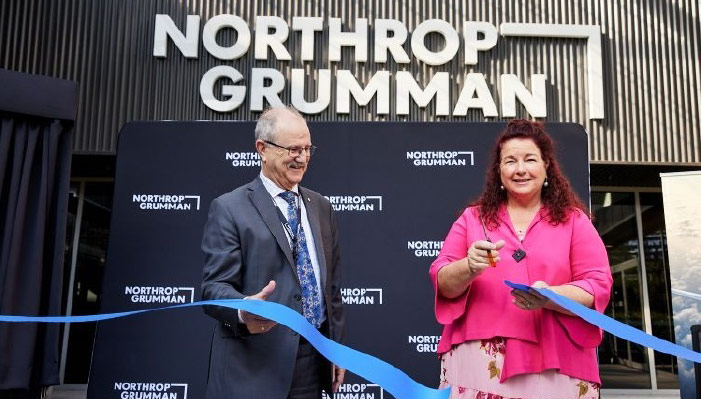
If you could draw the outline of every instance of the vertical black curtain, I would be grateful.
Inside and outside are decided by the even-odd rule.
[[[61,308],[62,266],[63,262],[72,141],[72,124],[57,120],[37,119],[0,113],[0,211],[0,313],[8,315],[60,315]],[[0,390],[17,389],[30,389],[59,383],[59,325],[40,325],[33,323],[14,324],[1,323],[0,331]]]
[[[62,81],[57,85],[52,83],[59,80],[4,71],[0,71],[0,82],[4,88],[0,97],[0,313],[7,315],[60,315],[64,251],[73,131],[72,117],[75,113],[75,83]],[[0,398],[36,397],[43,387],[59,384],[59,347],[60,325],[29,323],[0,323]],[[65,106],[70,110],[66,115]]]

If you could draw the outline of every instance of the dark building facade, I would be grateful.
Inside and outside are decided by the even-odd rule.
[[[615,283],[608,315],[661,338],[674,340],[664,215],[659,173],[701,169],[701,74],[699,4],[692,0],[661,2],[638,0],[617,2],[521,1],[456,2],[450,1],[263,1],[11,0],[0,2],[0,68],[78,81],[80,89],[74,151],[66,264],[66,311],[75,314],[98,313],[110,217],[117,135],[125,122],[141,120],[255,120],[267,104],[293,103],[312,121],[502,121],[517,117],[582,124],[589,133],[591,204],[597,227],[608,249]],[[676,359],[607,335],[599,351],[605,399],[627,394],[664,397],[680,395]],[[62,374],[65,384],[86,384],[94,325],[66,326],[62,352]]]

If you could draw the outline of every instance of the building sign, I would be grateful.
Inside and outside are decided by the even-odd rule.
[[[445,20],[435,19],[423,21],[410,33],[403,22],[395,19],[374,19],[371,25],[367,18],[356,18],[353,22],[354,30],[345,29],[341,18],[293,17],[291,26],[282,18],[274,16],[255,16],[254,29],[238,15],[222,14],[210,18],[200,30],[201,18],[197,15],[188,15],[184,29],[179,28],[168,14],[156,14],[155,23],[153,57],[168,57],[168,40],[172,41],[182,57],[199,58],[200,40],[207,53],[223,62],[205,72],[200,83],[200,97],[208,108],[222,113],[234,111],[247,100],[252,111],[263,111],[265,101],[273,105],[283,104],[279,94],[289,85],[292,105],[305,114],[317,114],[327,109],[334,99],[336,114],[349,114],[351,97],[361,107],[376,98],[376,115],[390,115],[390,98],[396,99],[395,115],[408,115],[412,103],[422,108],[434,103],[436,116],[465,116],[470,109],[480,110],[484,117],[515,117],[517,100],[532,117],[547,117],[546,90],[547,75],[534,73],[524,82],[516,74],[506,73],[499,76],[499,106],[484,74],[470,71],[470,67],[478,64],[478,53],[490,51],[497,46],[499,37],[534,37],[587,39],[587,100],[590,119],[604,119],[601,47],[601,28],[597,25],[535,24],[503,23],[498,27],[488,22],[464,21],[461,32]],[[458,62],[463,79],[461,87],[452,87],[457,79],[444,71],[435,72],[423,88],[410,71],[399,70],[393,76],[388,70],[378,70],[362,85],[350,69],[338,69],[332,77],[332,69],[318,69],[312,73],[302,68],[292,69],[289,77],[274,68],[258,67],[250,69],[250,81],[244,81],[244,74],[225,62],[238,59],[252,51],[255,60],[267,61],[271,50],[276,60],[289,61],[294,57],[304,62],[315,60],[315,49],[321,46],[326,50],[324,63],[336,63],[342,61],[342,48],[347,47],[353,49],[354,62],[366,64],[370,58],[377,64],[386,64],[390,58],[395,64],[408,65],[415,63],[437,66]],[[217,42],[217,34],[224,28],[236,31],[235,43],[225,46]],[[439,35],[446,44],[435,51],[426,47],[425,40],[430,35]],[[291,54],[285,45],[291,34],[299,36],[301,45],[298,53]],[[309,80],[316,76],[314,99],[305,99]],[[328,42],[317,43],[315,33],[327,30]],[[456,102],[451,104],[450,91],[459,93]],[[464,51],[463,59],[456,59],[461,45]],[[374,43],[373,49],[368,46],[370,36]],[[404,47],[408,41],[410,45],[410,53]]]

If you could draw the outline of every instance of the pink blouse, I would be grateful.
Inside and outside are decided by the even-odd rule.
[[[499,212],[500,226],[486,232],[493,243],[504,239],[505,245],[500,251],[500,260],[494,268],[488,268],[473,281],[465,293],[451,300],[438,294],[437,274],[442,267],[464,258],[472,242],[485,239],[477,208],[467,208],[453,225],[436,260],[432,263],[429,272],[435,291],[435,312],[438,322],[445,325],[437,353],[445,353],[454,345],[470,340],[487,339],[498,336],[508,338],[504,363],[501,375],[501,382],[515,375],[526,373],[538,373],[547,369],[557,369],[560,373],[587,381],[600,383],[596,350],[602,338],[602,330],[577,317],[546,309],[531,311],[522,310],[512,303],[511,289],[504,284],[504,280],[530,285],[539,279],[550,285],[570,284],[579,287],[594,296],[594,309],[602,313],[609,302],[612,280],[606,250],[596,230],[586,215],[579,211],[573,211],[566,222],[553,226],[549,221],[547,210],[542,209],[528,227],[523,242],[519,241],[506,209],[503,205]],[[510,255],[519,247],[527,253],[519,263]]]

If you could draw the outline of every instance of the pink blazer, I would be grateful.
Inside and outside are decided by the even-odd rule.
[[[547,369],[558,369],[560,373],[591,382],[600,383],[596,350],[602,338],[602,331],[579,318],[546,309],[531,311],[521,310],[513,304],[510,288],[502,281],[506,280],[529,285],[541,279],[550,285],[568,284],[578,286],[594,296],[594,308],[602,313],[609,302],[612,280],[606,250],[596,230],[586,215],[574,210],[567,221],[555,226],[549,223],[548,212],[544,209],[535,217],[528,228],[523,242],[519,242],[505,207],[499,211],[500,226],[486,232],[492,241],[505,240],[505,246],[500,251],[500,261],[496,267],[487,269],[475,279],[465,293],[452,300],[437,294],[437,273],[443,267],[465,257],[472,242],[485,239],[476,207],[468,208],[454,223],[436,260],[432,263],[429,272],[435,291],[435,312],[438,322],[445,325],[437,353],[446,353],[454,345],[470,340],[485,339],[497,336],[506,337],[506,353],[500,381],[522,373],[537,373]],[[519,247],[528,254],[517,263],[511,255]]]

